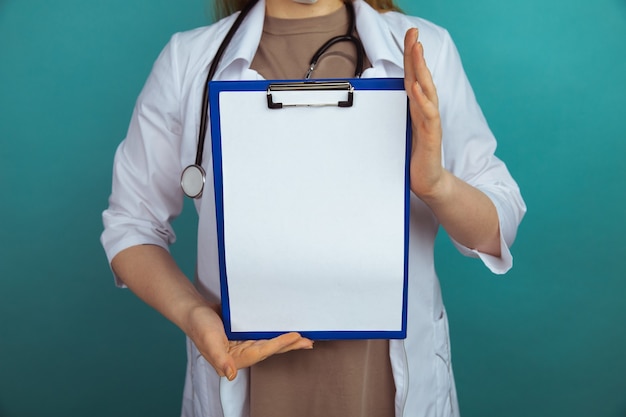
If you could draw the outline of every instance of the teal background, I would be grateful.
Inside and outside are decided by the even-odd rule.
[[[453,355],[462,412],[465,417],[626,417],[626,163],[626,0],[529,0],[522,2],[443,0],[424,2],[404,0],[399,3],[408,13],[423,16],[449,29],[456,42],[481,105],[499,141],[498,155],[505,160],[521,187],[529,209],[514,246],[515,268],[504,277],[491,276],[477,261],[461,257],[444,235],[437,241],[437,264],[450,317]],[[179,412],[185,364],[184,335],[128,291],[116,289],[99,242],[102,210],[107,206],[113,151],[124,136],[135,99],[158,53],[173,32],[207,24],[212,19],[203,0],[122,0],[92,1],[0,0],[0,401],[0,416],[173,416]],[[188,273],[193,272],[195,215],[190,203],[177,223],[179,239],[172,251]]]

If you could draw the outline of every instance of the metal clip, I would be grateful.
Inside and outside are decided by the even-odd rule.
[[[267,98],[268,108],[273,109],[281,109],[287,107],[323,107],[327,106],[348,107],[352,107],[353,103],[354,88],[349,81],[327,82],[315,82],[281,83],[270,84],[267,89]],[[273,102],[272,92],[295,91],[339,91],[344,90],[348,92],[347,100],[334,103],[304,103],[286,104],[279,102]]]

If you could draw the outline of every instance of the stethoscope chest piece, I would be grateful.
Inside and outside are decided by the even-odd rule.
[[[191,198],[197,198],[201,196],[204,186],[206,175],[204,169],[200,165],[194,164],[188,166],[183,170],[180,183],[183,190],[186,195]]]

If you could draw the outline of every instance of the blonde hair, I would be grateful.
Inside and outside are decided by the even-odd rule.
[[[218,19],[229,15],[235,12],[242,10],[248,0],[214,0],[214,11],[215,15]],[[394,0],[365,0],[365,2],[380,12],[393,11],[397,11],[401,12],[400,8],[394,4]]]

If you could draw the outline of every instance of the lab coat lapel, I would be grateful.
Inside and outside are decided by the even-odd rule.
[[[382,15],[362,0],[356,0],[354,4],[356,15],[356,23],[359,36],[363,43],[366,54],[372,65],[372,67],[365,71],[363,76],[367,78],[386,77],[403,77],[403,42],[398,42],[387,21]]]
[[[259,0],[257,4],[252,8],[239,29],[235,34],[225,51],[216,73],[214,79],[230,80],[235,79],[254,79],[260,77],[256,71],[249,69],[261,39],[265,15],[265,0]]]

